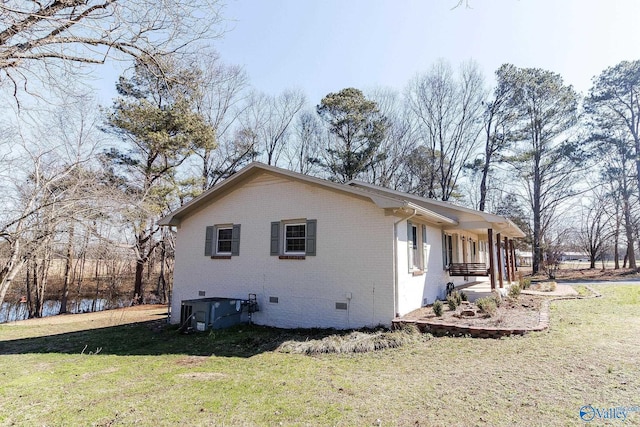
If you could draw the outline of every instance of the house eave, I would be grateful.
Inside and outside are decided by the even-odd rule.
[[[442,226],[449,226],[453,227],[458,225],[458,221],[448,217],[439,214],[424,208],[424,207],[414,204],[410,202],[406,202],[405,208],[411,210],[416,210],[416,218],[424,220],[424,221]]]
[[[159,220],[157,224],[161,226],[178,226],[185,217],[205,206],[212,201],[230,191],[237,185],[260,173],[270,173],[275,175],[284,176],[299,182],[348,195],[372,202],[380,209],[402,209],[410,205],[420,210],[422,216],[437,222],[451,223],[451,219],[392,195],[387,195],[369,191],[348,185],[336,183],[263,164],[255,161],[239,172],[223,181]]]

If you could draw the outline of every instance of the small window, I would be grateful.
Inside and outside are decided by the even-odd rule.
[[[306,249],[306,224],[285,224],[285,254],[304,254]]]
[[[275,256],[280,256],[281,259],[305,259],[306,256],[316,256],[316,250],[317,221],[314,219],[301,220],[284,220],[272,222],[270,232],[270,255]]]
[[[225,224],[221,225],[206,226],[205,239],[205,256],[209,256],[216,259],[229,259],[233,256],[239,256],[240,240],[240,224]]]
[[[216,254],[231,254],[232,238],[232,227],[226,228],[217,228],[217,235]]]

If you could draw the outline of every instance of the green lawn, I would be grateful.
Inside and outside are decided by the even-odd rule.
[[[363,354],[310,356],[282,353],[275,349],[287,339],[305,339],[305,335],[254,327],[184,336],[171,329],[159,329],[150,324],[134,324],[82,331],[73,322],[48,331],[46,326],[33,327],[0,325],[0,425],[297,425],[420,425],[425,426],[580,425],[579,408],[590,403],[599,408],[615,406],[640,406],[640,286],[600,286],[602,298],[553,302],[550,331],[500,340],[457,338],[435,338],[396,349]],[[640,413],[630,413],[625,424],[640,425]]]

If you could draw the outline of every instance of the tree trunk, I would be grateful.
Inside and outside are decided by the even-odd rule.
[[[38,317],[38,311],[39,313],[38,307],[40,307],[41,303],[39,300],[39,296],[38,287],[39,289],[38,266],[39,266],[37,258],[34,255],[33,260],[33,271],[32,269],[33,277],[32,276],[33,283],[33,289],[35,297],[34,305],[30,304],[29,318]]]
[[[143,286],[144,264],[144,260],[138,259],[137,261],[136,259],[135,278],[133,304],[141,304],[143,301]]]
[[[614,269],[616,270],[620,269],[619,257],[619,245],[620,225],[619,204],[620,203],[616,202],[616,217],[615,221],[614,240]]]
[[[543,262],[543,252],[541,246],[541,199],[541,180],[539,166],[540,160],[537,154],[534,167],[533,198],[533,254],[532,273],[535,274],[539,272]]]
[[[160,244],[160,253],[161,257],[160,262],[160,272],[158,277],[158,281],[156,293],[161,299],[162,303],[166,302],[166,287],[165,270],[166,250],[166,246],[164,238],[163,238]]]
[[[636,262],[634,250],[634,241],[633,224],[630,209],[630,204],[628,192],[624,192],[623,208],[623,212],[625,224],[624,224],[627,241],[627,252],[628,266],[632,269],[636,269]]]
[[[33,300],[32,287],[32,283],[31,285],[32,280],[35,280],[35,274],[32,277],[32,269],[31,271],[30,261],[27,261],[26,266],[27,273],[26,276],[26,286],[27,300],[28,318],[33,318],[35,312]],[[36,273],[34,268],[33,273]]]
[[[47,244],[44,251],[43,258],[38,271],[34,271],[34,285],[36,293],[36,298],[35,317],[39,318],[43,317],[43,308],[45,300],[45,294],[48,281],[48,273],[51,260],[50,245]]]
[[[77,284],[76,310],[76,313],[79,309],[80,302],[82,298],[81,294],[86,261],[86,248],[82,253],[80,261]]]
[[[4,301],[7,292],[14,280],[17,274],[22,268],[26,262],[26,258],[19,256],[20,248],[20,241],[15,241],[11,246],[11,254],[8,261],[5,264],[2,270],[0,270],[0,307]]]
[[[486,198],[487,192],[487,181],[490,163],[490,155],[488,149],[485,155],[485,163],[482,170],[482,177],[480,185],[480,192],[479,211],[485,211]]]
[[[638,196],[640,200],[640,138],[635,127],[632,127],[631,130],[634,141],[635,151],[636,178],[639,192]]]
[[[65,265],[61,303],[59,314],[63,314],[67,313],[67,305],[69,290],[69,285],[72,280],[70,276],[71,276],[71,267],[73,260],[73,243],[75,226],[72,222],[69,229],[69,237],[66,250]]]

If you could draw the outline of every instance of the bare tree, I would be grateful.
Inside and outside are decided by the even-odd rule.
[[[595,194],[589,200],[589,204],[583,207],[578,234],[578,241],[581,249],[589,255],[590,264],[590,268],[594,269],[597,260],[602,258],[608,241],[610,236],[607,212],[609,208],[605,195]]]
[[[317,168],[320,162],[319,158],[321,154],[322,141],[325,136],[323,133],[323,128],[316,114],[310,111],[301,111],[297,116],[293,132],[293,138],[285,152],[289,162],[289,168],[303,174],[311,175],[318,172]]]
[[[636,215],[634,214],[637,203],[634,194],[634,173],[635,159],[633,146],[626,138],[625,132],[613,127],[606,128],[602,127],[594,137],[596,141],[596,151],[601,161],[602,167],[600,174],[601,181],[608,190],[608,195],[613,204],[615,211],[614,248],[614,259],[618,265],[618,247],[621,225],[624,229],[624,235],[627,247],[624,259],[628,262],[629,268],[636,268],[635,246],[635,225]]]
[[[196,100],[197,111],[205,117],[209,125],[213,128],[219,147],[204,147],[196,151],[196,155],[202,159],[202,180],[201,191],[209,188],[216,182],[220,175],[220,165],[229,159],[233,157],[229,149],[233,138],[234,126],[246,105],[241,105],[246,96],[245,92],[248,82],[247,75],[241,67],[222,63],[216,51],[203,51],[199,61],[196,65],[201,71],[201,76],[199,82],[199,95]]]
[[[210,153],[208,171],[208,182],[210,187],[234,174],[244,165],[257,159],[260,154],[260,140],[258,132],[266,123],[269,103],[266,95],[251,91],[238,106],[239,112],[232,128],[226,131],[218,140],[218,144],[215,150]]]
[[[396,91],[390,89],[378,88],[368,93],[369,98],[377,103],[382,115],[386,118],[387,128],[376,154],[380,161],[371,165],[368,178],[369,182],[385,187],[400,190],[412,191],[410,183],[412,179],[406,163],[417,144],[415,124],[404,102]]]
[[[56,79],[58,74],[52,71],[59,67],[64,75],[77,70],[86,64],[103,64],[109,57],[144,58],[160,64],[158,59],[165,54],[179,51],[199,40],[215,37],[220,35],[220,6],[217,0],[50,0],[43,1],[27,0],[4,0],[0,4],[0,85],[11,83],[14,94],[24,89],[31,78],[45,82],[50,78]]]
[[[256,129],[263,146],[267,164],[275,166],[286,143],[290,126],[296,115],[302,108],[306,102],[304,93],[298,90],[286,90],[277,96],[266,96],[267,108],[266,119],[262,126]]]
[[[12,175],[11,181],[14,186],[11,192],[4,194],[3,210],[0,215],[0,237],[6,242],[8,249],[8,256],[0,266],[0,304],[20,271],[27,262],[40,254],[40,259],[46,260],[48,256],[42,252],[50,252],[50,245],[56,233],[69,222],[70,218],[84,216],[87,210],[96,210],[102,197],[96,194],[93,180],[84,175],[85,166],[91,163],[94,150],[87,148],[88,142],[81,139],[76,147],[59,145],[50,137],[35,143],[32,136],[23,133],[16,138],[20,151],[9,165],[5,162],[3,170]],[[42,270],[36,277],[46,281],[46,270]],[[51,134],[52,128],[48,126],[47,131]],[[47,283],[41,283],[42,291]]]
[[[410,107],[418,121],[421,137],[431,164],[428,182],[428,197],[448,200],[454,192],[465,165],[476,148],[479,134],[481,130],[480,119],[482,112],[482,102],[485,95],[483,78],[478,66],[472,62],[465,63],[460,68],[459,76],[455,77],[451,66],[442,60],[435,64],[428,73],[417,76],[408,86],[407,95]]]

